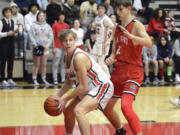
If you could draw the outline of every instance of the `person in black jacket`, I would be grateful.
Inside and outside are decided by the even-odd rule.
[[[18,28],[15,32],[14,30],[16,29],[14,23],[14,22],[11,18],[11,9],[7,7],[2,10],[2,13],[4,17],[1,21],[0,19],[0,38],[1,36],[0,43],[0,69],[2,81],[2,86],[15,86],[16,84],[12,79],[13,68],[14,58],[14,36],[17,32],[18,34]],[[6,61],[7,63],[7,69],[8,81],[5,80],[5,73]]]
[[[77,6],[75,5],[74,4],[74,0],[67,0],[67,3],[64,4],[63,9],[64,12],[66,17],[65,20],[66,23],[70,25],[71,28],[73,26],[73,22],[75,19],[79,19],[80,18],[80,14]]]
[[[56,3],[56,0],[50,0],[50,3],[47,7],[46,13],[47,15],[46,14],[47,18],[47,22],[51,27],[54,23],[54,22],[58,20],[58,16],[60,12],[61,13],[62,10],[60,5]]]

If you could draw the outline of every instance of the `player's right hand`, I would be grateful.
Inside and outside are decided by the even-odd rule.
[[[117,61],[115,58],[109,57],[105,60],[106,65],[109,65],[107,66],[111,65]]]

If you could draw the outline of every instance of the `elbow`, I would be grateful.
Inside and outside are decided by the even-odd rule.
[[[146,46],[147,48],[151,48],[152,46],[153,45],[151,40],[150,40],[146,42]]]

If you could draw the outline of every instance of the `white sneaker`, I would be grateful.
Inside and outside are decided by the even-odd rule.
[[[48,83],[46,79],[42,79],[43,83],[46,85],[50,85],[50,84],[49,81]]]
[[[53,83],[54,85],[58,85],[58,81],[56,79]]]
[[[175,81],[179,83],[180,83],[180,78],[179,74],[176,74],[175,77]]]
[[[2,86],[5,87],[7,87],[11,85],[5,80],[2,81]]]
[[[8,82],[10,86],[16,86],[16,83],[11,79],[9,79]]]
[[[33,81],[33,84],[36,86],[40,85],[39,84],[35,78]]]
[[[171,99],[171,103],[172,103],[178,107],[180,107],[180,99],[179,98],[177,99]]]

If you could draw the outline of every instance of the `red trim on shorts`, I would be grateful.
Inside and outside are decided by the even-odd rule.
[[[83,45],[79,45],[75,47],[78,48],[84,51],[84,49]]]
[[[108,85],[106,82],[100,91],[100,93],[97,98],[98,100],[102,97],[104,92],[106,89]]]
[[[88,73],[93,79],[95,84],[98,85],[102,84],[97,80],[96,74],[94,73],[90,70],[89,69]]]

